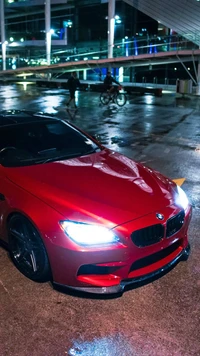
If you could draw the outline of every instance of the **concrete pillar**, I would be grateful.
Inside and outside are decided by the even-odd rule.
[[[85,68],[83,71],[83,80],[87,80],[87,70]]]
[[[68,28],[67,25],[64,29],[64,37],[65,43],[67,46],[68,40]]]
[[[45,0],[45,20],[46,38],[46,56],[47,64],[50,65],[51,61],[51,0]]]
[[[115,18],[115,0],[109,0],[108,5],[108,58],[113,58],[113,54],[114,36]]]
[[[2,56],[3,70],[6,70],[6,47],[7,43],[5,37],[5,22],[4,5],[4,0],[0,0],[0,13],[1,29],[1,35],[2,51]]]
[[[121,84],[124,80],[124,69],[125,68],[121,67],[119,69],[119,78],[118,80]]]
[[[197,89],[196,94],[199,95],[200,95],[200,59],[199,57],[198,62],[197,77]]]

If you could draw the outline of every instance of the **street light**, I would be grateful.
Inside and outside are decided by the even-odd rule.
[[[120,24],[122,22],[119,15],[115,15],[115,23]]]

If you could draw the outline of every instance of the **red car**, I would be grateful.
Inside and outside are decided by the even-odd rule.
[[[189,252],[189,247],[187,233],[192,211],[186,195],[183,190],[172,181],[159,173],[118,153],[112,151],[102,146],[86,134],[67,122],[38,113],[34,114],[26,111],[8,111],[0,113],[0,232],[2,242],[6,245],[16,267],[27,277],[35,281],[45,281],[49,280],[58,285],[63,285],[73,289],[95,293],[115,293],[122,292],[126,286],[149,280],[169,270],[179,261],[187,259]]]

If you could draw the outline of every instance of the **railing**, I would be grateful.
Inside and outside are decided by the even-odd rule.
[[[137,45],[135,41],[119,42],[114,44],[113,51],[113,57],[117,58],[118,57],[122,57],[126,56],[127,57],[131,55],[135,55],[155,53],[162,52],[174,51],[186,49],[196,49],[199,47],[194,44],[190,42],[185,40],[179,41],[171,41],[167,42],[167,41],[160,43],[161,42],[155,43],[157,41],[155,40],[148,44],[141,44],[141,42]],[[63,59],[66,61],[76,61],[81,60],[107,58],[108,50],[106,46],[101,46],[101,50],[86,51],[82,52],[82,49],[77,47],[74,51],[76,53],[70,54],[66,55],[67,51],[63,53],[57,51],[52,52],[52,57],[59,55],[61,60]]]
[[[191,50],[198,49],[198,46],[182,37],[178,36],[172,37],[173,36],[161,37],[151,37],[147,36],[140,39],[136,38],[132,40],[125,39],[115,42],[113,49],[113,57],[117,58],[120,57],[136,56],[142,54],[147,54],[164,52],[182,50]],[[95,59],[103,59],[108,57],[108,47],[106,41],[99,43],[95,42],[95,47],[91,41],[90,47],[83,46],[83,44],[79,44],[75,47],[71,47],[68,45],[62,46],[61,44],[59,49],[54,46],[52,40],[51,64],[64,63],[71,61],[75,61]],[[22,43],[21,42],[19,47],[12,47],[10,44],[7,48],[7,56],[6,69],[14,69],[29,66],[38,66],[47,64],[46,61],[46,51],[45,42],[43,47],[35,47],[27,46],[26,41]],[[38,55],[38,51],[40,51],[40,55]],[[1,69],[1,61],[0,63],[0,71]]]

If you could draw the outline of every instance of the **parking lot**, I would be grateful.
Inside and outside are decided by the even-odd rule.
[[[12,85],[0,87],[0,110],[22,109],[46,112],[70,121],[96,138],[106,146],[145,164],[173,179],[182,179],[182,187],[186,192],[193,207],[193,215],[189,231],[189,239],[191,247],[191,253],[187,262],[181,262],[165,276],[139,288],[127,290],[122,296],[116,298],[79,295],[55,290],[50,283],[38,284],[26,279],[13,265],[6,250],[0,247],[0,355],[5,356],[146,356],[200,356],[200,194],[200,97],[182,97],[168,91],[160,98],[149,95],[139,96],[129,96],[126,106],[120,108],[113,104],[106,106],[100,105],[98,93],[90,92],[77,93],[78,112],[72,110],[66,111],[65,104],[68,94],[66,90],[38,88],[33,85],[23,86]]]

